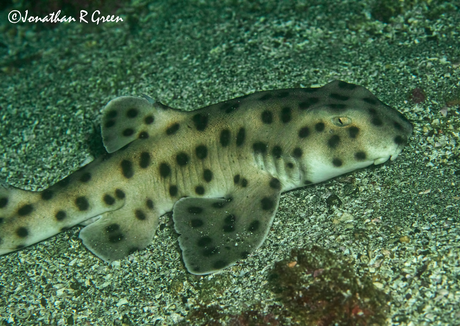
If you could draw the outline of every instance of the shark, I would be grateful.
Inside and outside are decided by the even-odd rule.
[[[78,224],[86,224],[79,233],[83,245],[98,257],[107,262],[121,259],[151,244],[161,216],[171,211],[185,267],[191,274],[204,275],[221,271],[254,253],[264,243],[278,208],[281,193],[321,182],[352,171],[396,159],[408,141],[412,131],[412,125],[400,112],[382,102],[364,87],[337,80],[320,87],[271,90],[258,92],[192,111],[173,109],[148,97],[123,96],[112,100],[102,109],[101,132],[106,153],[44,191],[34,192],[10,187],[0,188],[0,255],[11,253],[41,241]]]

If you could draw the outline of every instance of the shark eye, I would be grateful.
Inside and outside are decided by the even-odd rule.
[[[335,125],[339,127],[344,127],[352,123],[352,119],[348,117],[344,116],[340,116],[338,117],[333,117],[331,120],[331,122]]]

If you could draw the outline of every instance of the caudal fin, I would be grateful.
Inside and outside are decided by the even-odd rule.
[[[28,237],[29,233],[27,226],[27,216],[33,213],[34,209],[34,204],[40,197],[40,193],[17,189],[18,188],[0,186],[0,255],[8,253],[19,249],[23,247],[24,239]]]

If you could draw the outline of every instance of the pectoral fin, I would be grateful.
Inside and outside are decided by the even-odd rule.
[[[260,172],[249,179],[238,183],[233,190],[224,198],[183,198],[176,202],[173,211],[173,217],[176,231],[180,234],[179,241],[186,267],[191,274],[203,275],[218,271],[232,265],[239,260],[245,258],[259,248],[265,239],[270,228],[278,206],[281,186],[279,180],[264,172]]]

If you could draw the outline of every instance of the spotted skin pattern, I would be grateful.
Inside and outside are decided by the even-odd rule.
[[[186,268],[190,273],[203,275],[219,271],[252,254],[264,241],[274,218],[282,192],[327,180],[339,175],[396,158],[410,137],[413,128],[408,120],[396,110],[384,104],[363,87],[340,81],[334,81],[320,88],[290,89],[259,92],[190,112],[172,109],[148,98],[122,97],[111,100],[104,109],[101,125],[103,142],[108,153],[42,192],[30,192],[14,188],[0,189],[0,254],[6,254],[31,245],[94,217],[98,217],[80,231],[80,236],[84,245],[97,256],[106,261],[118,260],[151,244],[160,217],[171,210]]]

